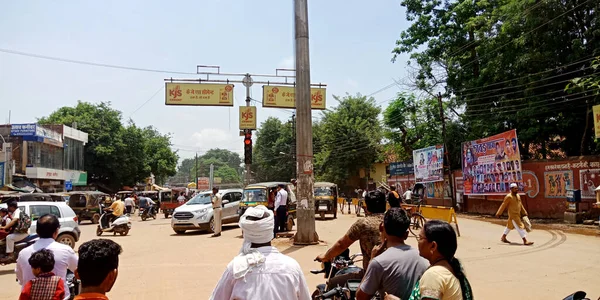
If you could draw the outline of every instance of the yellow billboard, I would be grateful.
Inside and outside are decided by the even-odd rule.
[[[291,86],[275,86],[267,85],[263,87],[263,107],[292,108],[296,108],[295,97],[295,87]],[[311,109],[326,109],[326,88],[311,88]]]
[[[594,107],[593,105],[593,110],[594,126],[596,140],[600,138],[600,105],[596,105]]]
[[[215,84],[193,83],[175,83],[167,82],[165,89],[165,105],[172,105],[195,106],[233,106],[233,84]]]
[[[256,116],[256,107],[254,106],[240,106],[239,109],[239,129],[243,130],[246,129],[256,129],[257,125]]]

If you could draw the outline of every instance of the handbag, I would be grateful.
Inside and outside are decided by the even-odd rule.
[[[532,230],[532,225],[530,219],[529,220],[528,216],[523,216],[522,219],[524,225],[527,232],[531,232]]]

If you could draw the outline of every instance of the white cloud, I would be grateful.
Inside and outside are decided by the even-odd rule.
[[[295,65],[295,60],[293,56],[289,56],[284,58],[279,62],[278,67],[281,68],[293,69]]]
[[[194,132],[189,136],[183,139],[176,139],[174,142],[174,149],[179,149],[181,150],[179,154],[181,158],[188,158],[193,157],[196,150],[200,156],[207,151],[214,148],[225,149],[243,155],[243,143],[242,138],[235,134],[237,132],[231,132],[218,128],[204,128]]]

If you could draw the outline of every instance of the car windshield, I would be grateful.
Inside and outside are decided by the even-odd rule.
[[[265,190],[263,189],[246,189],[248,190],[244,190],[244,193],[242,201],[245,202],[266,202],[267,200],[265,194]]]
[[[330,196],[332,195],[331,190],[330,188],[324,187],[317,187],[319,188],[315,188],[314,193],[315,196]]]
[[[211,203],[211,198],[209,193],[204,193],[206,194],[198,194],[186,203],[186,205],[209,204]]]

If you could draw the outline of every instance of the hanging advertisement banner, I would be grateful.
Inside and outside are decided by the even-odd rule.
[[[193,83],[173,83],[167,82],[165,88],[165,105],[171,105],[194,106],[233,106],[233,89],[234,85],[230,84],[215,84]]]
[[[290,108],[296,108],[295,87],[291,86],[277,86],[265,85],[263,88],[263,107]],[[311,109],[326,109],[326,88],[311,88]]]
[[[593,106],[593,117],[594,123],[595,137],[596,139],[600,139],[600,105],[597,105]]]
[[[415,173],[416,183],[422,183],[442,181],[444,180],[443,175],[443,160],[444,148],[442,144],[430,147],[419,149],[413,151],[414,173]]]
[[[254,106],[240,106],[239,109],[239,128],[240,130],[249,129],[253,130],[256,129],[257,125],[256,116],[256,107]]]
[[[509,190],[510,183],[518,183],[520,191],[523,191],[523,178],[520,154],[517,139],[516,130],[511,130],[486,138],[462,143],[462,165],[465,195],[505,195]]]

